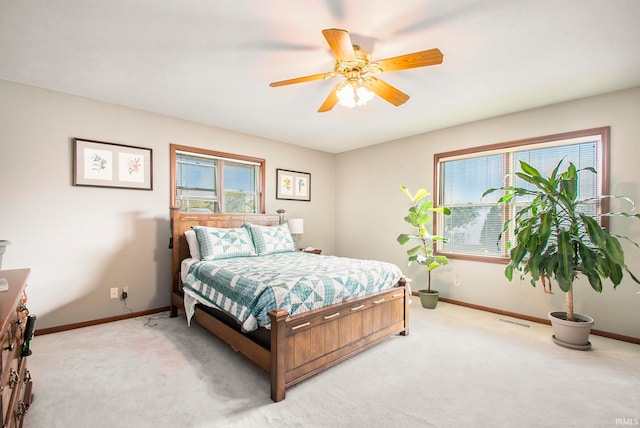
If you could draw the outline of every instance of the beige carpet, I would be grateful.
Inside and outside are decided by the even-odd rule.
[[[640,419],[640,346],[592,335],[593,350],[585,352],[564,349],[552,343],[550,326],[524,322],[528,326],[502,321],[509,318],[440,302],[437,310],[424,310],[415,299],[411,307],[411,329],[409,337],[397,336],[287,391],[287,399],[277,404],[270,401],[268,376],[200,327],[187,327],[184,318],[141,318],[35,337],[29,367],[33,377],[35,398],[23,425],[30,428],[73,427],[460,427],[615,427]]]

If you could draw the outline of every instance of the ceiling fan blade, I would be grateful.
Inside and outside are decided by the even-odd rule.
[[[427,50],[403,55],[372,62],[372,64],[379,66],[382,72],[389,72],[439,64],[443,62],[443,54],[439,49],[435,48]]]
[[[271,87],[275,87],[305,82],[324,79],[333,77],[336,75],[332,72],[323,73],[307,76],[284,80],[270,83],[269,86]]]
[[[321,106],[318,110],[318,112],[325,112],[329,111],[337,104],[338,100],[337,93],[336,94],[337,84],[332,90]]]
[[[396,106],[404,104],[410,97],[405,93],[401,91],[389,84],[379,79],[372,77],[368,77],[372,81],[370,88],[374,93],[390,103]]]
[[[324,29],[322,32],[335,56],[339,61],[346,60],[355,60],[356,56],[349,34],[346,30],[336,29]]]

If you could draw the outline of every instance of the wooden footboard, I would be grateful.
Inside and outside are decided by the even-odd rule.
[[[277,310],[269,312],[271,320],[271,397],[274,402],[284,400],[286,389],[360,352],[393,335],[399,334],[408,335],[408,292],[406,286],[402,284],[390,290],[340,304],[330,306],[300,315],[289,317],[287,311]]]

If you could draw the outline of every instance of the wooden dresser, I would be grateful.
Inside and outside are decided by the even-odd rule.
[[[32,383],[30,374],[27,368],[27,358],[23,355],[23,346],[28,349],[24,339],[28,313],[26,306],[26,299],[25,289],[30,269],[0,271],[0,278],[6,279],[9,285],[7,291],[0,291],[0,316],[1,326],[0,335],[2,343],[0,362],[0,400],[2,404],[2,412],[0,416],[0,427],[21,427],[24,416],[30,406],[32,398]]]

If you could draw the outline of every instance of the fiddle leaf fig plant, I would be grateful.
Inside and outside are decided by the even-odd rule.
[[[583,173],[597,173],[593,167],[578,169],[570,162],[565,172],[559,172],[563,159],[556,166],[549,177],[543,177],[537,169],[525,162],[520,162],[521,171],[514,174],[532,186],[528,187],[505,186],[486,190],[482,197],[496,191],[504,191],[504,195],[497,201],[497,205],[519,202],[526,202],[524,206],[519,205],[514,217],[506,222],[498,240],[508,232],[512,222],[514,241],[505,243],[509,254],[509,263],[505,269],[505,275],[511,282],[515,270],[519,272],[522,280],[529,274],[533,287],[539,281],[550,286],[550,280],[554,279],[566,296],[566,319],[574,322],[573,293],[574,281],[582,274],[587,278],[592,288],[600,294],[603,289],[603,280],[609,279],[615,288],[621,283],[625,270],[635,282],[640,284],[640,280],[630,271],[624,260],[624,254],[619,239],[625,239],[639,247],[627,237],[612,234],[595,219],[581,211],[581,207],[609,198],[620,199],[631,205],[631,212],[636,204],[627,197],[607,195],[582,200],[578,198],[579,175]],[[607,212],[601,216],[620,216],[640,219],[640,215],[626,212]]]
[[[444,241],[443,237],[431,234],[429,227],[434,213],[441,213],[445,215],[451,215],[451,210],[443,206],[435,207],[433,200],[429,199],[430,193],[425,189],[421,187],[413,196],[406,186],[401,186],[401,189],[411,202],[408,213],[403,219],[414,228],[415,232],[410,234],[406,233],[400,234],[397,238],[398,244],[403,245],[415,241],[416,245],[407,250],[408,260],[409,264],[415,262],[426,267],[428,273],[427,292],[431,292],[431,271],[448,263],[447,257],[442,255],[435,255],[433,245],[436,241]]]

